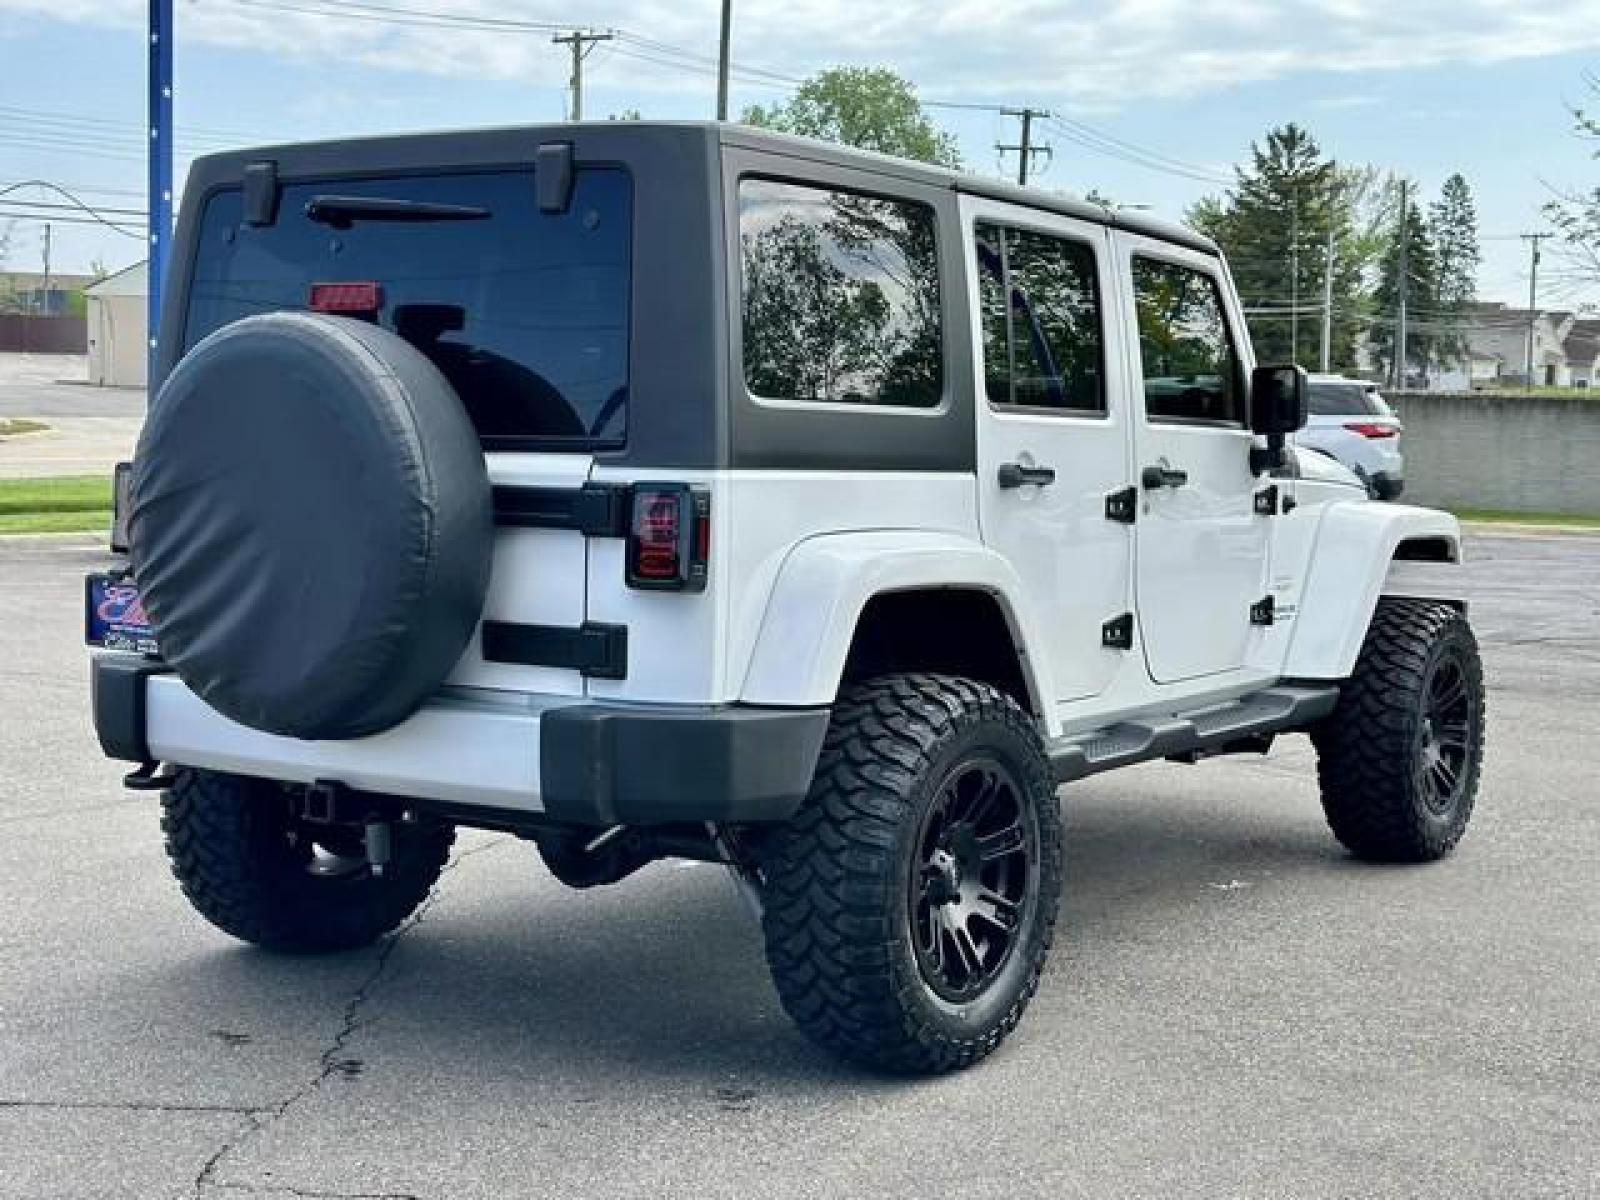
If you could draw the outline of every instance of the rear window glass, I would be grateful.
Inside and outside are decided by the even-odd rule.
[[[1343,416],[1362,415],[1388,415],[1389,410],[1383,401],[1359,383],[1311,382],[1307,407],[1311,415]]]
[[[943,386],[939,280],[933,211],[920,203],[749,178],[739,188],[744,371],[750,393],[771,399],[933,408],[940,402]]]
[[[257,313],[308,309],[313,283],[375,282],[382,291],[378,322],[423,350],[451,383],[488,448],[509,448],[527,442],[589,447],[620,444],[626,434],[632,196],[629,176],[620,169],[587,169],[577,172],[570,207],[559,215],[539,212],[531,170],[295,183],[283,187],[276,224],[260,228],[243,223],[239,190],[215,193],[204,209],[188,303],[185,348],[232,321]],[[487,210],[487,216],[442,220],[352,218],[332,224],[310,220],[306,207],[315,197],[371,198]]]

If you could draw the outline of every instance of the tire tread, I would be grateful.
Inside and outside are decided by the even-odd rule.
[[[764,924],[769,965],[783,1006],[809,1038],[845,1057],[899,1073],[939,1073],[963,1068],[990,1054],[1016,1026],[1036,989],[1054,932],[1060,873],[1060,839],[1053,780],[1046,782],[1051,802],[1040,807],[1041,934],[1030,947],[1032,955],[1023,986],[1001,1019],[973,1037],[952,1037],[921,1017],[906,989],[922,986],[896,965],[904,958],[892,895],[898,826],[909,817],[909,795],[939,747],[964,721],[1000,721],[1037,746],[1035,724],[1011,698],[988,685],[950,676],[906,673],[848,687],[836,706],[807,803],[775,839],[767,861]],[[1040,747],[1035,768],[1048,776],[1048,764]]]

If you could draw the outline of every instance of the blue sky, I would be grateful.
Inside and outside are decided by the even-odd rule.
[[[1173,216],[1218,185],[1189,176],[1224,173],[1270,125],[1296,119],[1336,158],[1409,174],[1429,197],[1452,170],[1464,173],[1477,193],[1486,259],[1479,287],[1484,298],[1523,302],[1527,286],[1527,248],[1512,235],[1545,227],[1539,211],[1554,187],[1594,186],[1600,167],[1571,132],[1567,105],[1584,97],[1583,72],[1600,64],[1600,0],[1538,7],[1501,0],[1105,0],[1099,3],[975,0],[864,5],[840,0],[736,1],[734,106],[782,99],[782,82],[837,63],[888,64],[915,80],[928,100],[1037,105],[1171,161],[1184,170],[1151,170],[1047,131],[1056,155],[1039,184],[1080,193],[1090,188]],[[180,0],[177,107],[181,146],[188,149],[376,131],[555,120],[563,114],[566,58],[542,30],[446,28],[373,19],[382,8],[626,29],[635,38],[597,49],[587,63],[589,115],[636,107],[649,117],[710,116],[714,79],[701,55],[715,52],[717,0],[518,0]],[[37,177],[87,189],[86,199],[112,208],[142,208],[143,0],[0,0],[0,184]],[[97,227],[56,223],[56,268],[120,267],[142,255],[142,242]],[[990,113],[940,108],[938,119],[959,136],[970,169],[997,174],[996,140],[1015,140],[1015,123]],[[1541,301],[1568,306],[1600,299],[1548,255]],[[42,231],[34,221],[10,223],[9,269],[37,269]]]

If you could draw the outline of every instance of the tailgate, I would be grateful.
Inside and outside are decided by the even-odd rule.
[[[581,670],[541,664],[560,660],[561,647],[577,642],[585,622],[588,538],[576,529],[532,528],[502,524],[497,525],[491,580],[483,617],[477,632],[446,682],[456,685],[559,695],[583,695],[586,677]],[[556,493],[577,492],[589,478],[593,459],[587,454],[493,453],[486,455],[490,478],[497,490],[508,488],[536,489]],[[485,628],[491,629],[489,653],[485,655]],[[543,647],[530,654],[529,645]]]

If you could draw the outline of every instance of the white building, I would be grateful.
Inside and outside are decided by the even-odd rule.
[[[147,351],[147,262],[140,262],[85,287],[87,327],[89,378],[91,383],[109,386],[146,387]]]
[[[1577,387],[1600,387],[1600,320],[1590,319],[1580,319],[1574,321],[1565,338],[1564,348],[1570,385]]]

